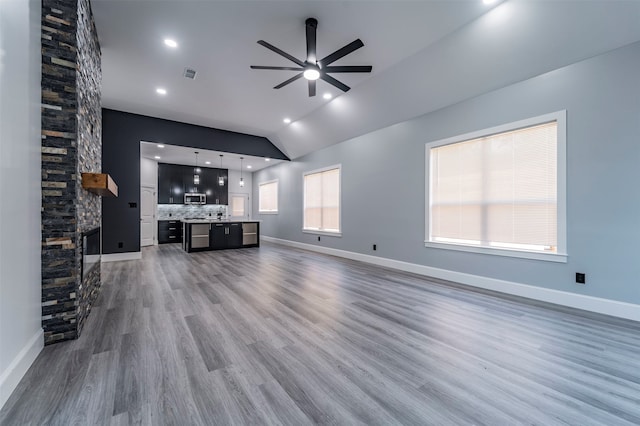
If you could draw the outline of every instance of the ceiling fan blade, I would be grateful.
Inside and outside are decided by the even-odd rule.
[[[263,40],[259,40],[257,43],[288,59],[293,62],[302,67],[304,67],[304,63],[291,55]]]
[[[359,39],[358,39],[332,53],[326,57],[318,61],[320,66],[324,67],[347,55],[360,48],[364,46],[364,43]]]
[[[279,89],[295,81],[303,76],[303,73],[298,73],[293,77],[274,87],[274,89]]]
[[[307,58],[307,62],[316,64],[314,63],[317,61],[316,52],[316,44],[317,20],[313,18],[308,18],[306,21],[306,36]]]
[[[269,66],[259,66],[251,65],[250,68],[253,69],[274,70],[285,70],[298,71],[302,71],[303,69],[304,68],[289,67]]]
[[[310,80],[308,81],[309,97],[314,97],[316,94],[316,80]]]
[[[325,73],[321,73],[320,78],[330,84],[336,87],[345,92],[349,91],[350,87],[346,85],[334,78],[330,76]]]
[[[356,72],[361,73],[359,72],[367,73],[372,71],[372,66],[328,66],[323,69],[324,72],[331,73],[349,73]]]

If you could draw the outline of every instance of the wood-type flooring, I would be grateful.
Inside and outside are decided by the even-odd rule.
[[[0,425],[298,425],[321,424],[350,425],[640,425],[640,323],[613,318],[497,294],[367,264],[272,244],[258,248],[185,254],[177,244],[143,248],[143,260],[103,264],[103,289],[79,339],[46,347],[0,412]]]

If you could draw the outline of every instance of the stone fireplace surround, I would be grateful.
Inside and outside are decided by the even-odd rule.
[[[42,0],[41,33],[42,61],[42,106],[41,110],[42,130],[41,156],[42,178],[42,322],[46,344],[77,338],[100,290],[100,264],[96,265],[83,281],[82,274],[82,236],[84,232],[101,226],[101,198],[83,189],[81,183],[81,172],[101,172],[101,53],[89,0]]]

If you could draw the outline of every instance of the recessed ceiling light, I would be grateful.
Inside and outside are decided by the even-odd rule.
[[[161,159],[161,157],[159,156],[154,156],[155,159]]]
[[[265,161],[268,162],[272,159],[269,158],[265,158]]]
[[[331,99],[332,98],[332,94],[330,93],[325,93],[324,95],[323,93],[323,98],[327,100]]]
[[[158,144],[157,147],[159,148],[163,148],[166,146],[162,144]]]
[[[161,95],[166,95],[167,93],[166,89],[162,88],[158,88],[157,87],[156,92]]]
[[[287,124],[291,123],[291,119],[289,118],[284,118],[283,121],[286,125]]]
[[[205,165],[206,164],[208,165],[212,163],[209,161],[205,161]]]
[[[251,165],[247,165],[247,169],[251,169],[253,167]]]
[[[488,5],[492,4],[496,2],[496,0],[483,0],[483,3],[487,5]]]
[[[171,39],[164,39],[164,44],[169,47],[173,48],[177,48],[178,45],[176,41]]]

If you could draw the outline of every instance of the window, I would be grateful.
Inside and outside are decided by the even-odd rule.
[[[259,213],[266,214],[274,214],[278,212],[278,180],[273,181],[265,182],[259,184]]]
[[[230,201],[229,205],[231,212],[231,217],[241,219],[239,218],[245,219],[245,213],[247,209],[246,208],[248,204],[248,195],[243,194],[233,195],[230,194]]]
[[[341,231],[340,224],[340,165],[310,172],[304,174],[304,211],[303,230],[307,232],[320,233],[325,233],[335,235],[339,235]]]
[[[566,112],[562,111],[441,141],[427,144],[427,225],[426,246],[566,262],[565,211],[565,151],[565,120]]]

